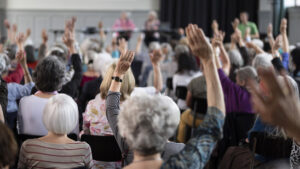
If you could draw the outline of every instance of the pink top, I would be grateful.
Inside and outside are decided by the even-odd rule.
[[[23,77],[24,73],[22,68],[20,64],[18,64],[16,69],[12,72],[7,75],[8,76],[4,77],[4,80],[8,83],[14,82],[16,83],[20,83]]]
[[[129,19],[125,20],[117,19],[114,24],[112,28],[114,29],[112,30],[118,30],[116,31],[121,30],[133,30],[135,29],[135,25],[132,20]]]
[[[86,82],[93,80],[97,78],[96,76],[92,76],[91,78],[91,76],[87,76],[83,75],[82,78],[81,82],[80,87],[83,87]]]

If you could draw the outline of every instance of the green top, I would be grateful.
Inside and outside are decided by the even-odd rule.
[[[251,35],[254,35],[258,33],[258,30],[256,24],[253,22],[248,21],[247,24],[240,23],[238,26],[238,27],[241,32],[243,37],[245,36],[246,29],[249,27],[251,31],[250,32]]]

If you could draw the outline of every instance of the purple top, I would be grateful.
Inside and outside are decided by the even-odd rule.
[[[252,108],[251,101],[251,96],[249,92],[245,89],[231,81],[225,74],[222,69],[218,69],[219,76],[223,90],[224,94],[226,110],[226,113],[232,113],[230,112],[241,113],[254,113]]]

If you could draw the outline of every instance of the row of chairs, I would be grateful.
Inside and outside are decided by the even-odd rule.
[[[84,141],[90,145],[92,151],[93,159],[99,161],[112,162],[121,161],[122,157],[121,152],[117,143],[114,136],[103,136],[85,135],[85,134],[81,136],[80,141]],[[28,139],[33,139],[38,138],[43,136],[30,135],[24,134],[19,134],[17,138],[19,145],[23,145],[21,144]],[[69,138],[75,141],[78,141],[78,136],[73,133],[68,135]]]

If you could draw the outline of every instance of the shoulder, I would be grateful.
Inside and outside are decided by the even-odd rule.
[[[36,99],[35,97],[37,96],[31,95],[29,96],[25,96],[21,98],[20,103],[23,103],[30,102]]]

